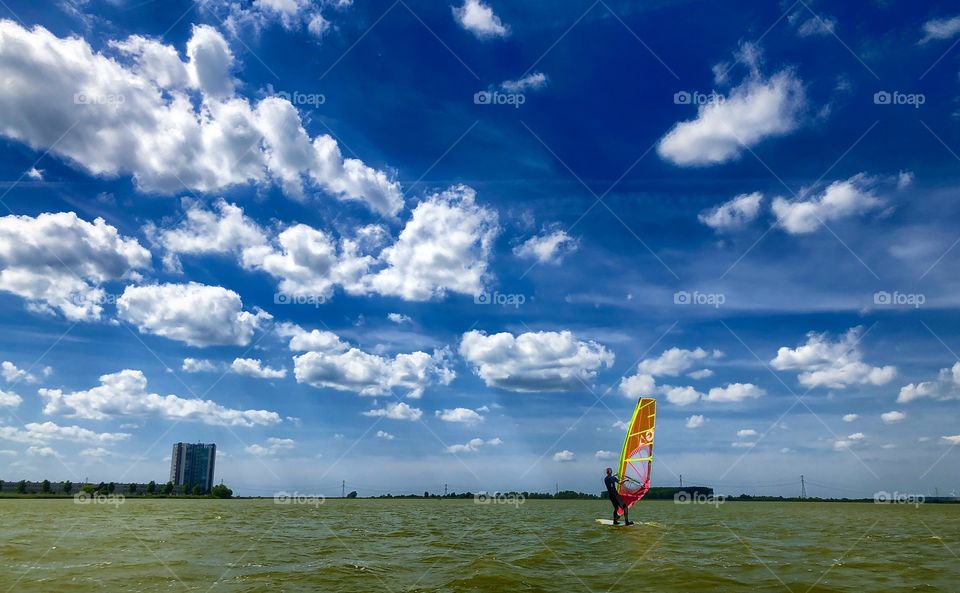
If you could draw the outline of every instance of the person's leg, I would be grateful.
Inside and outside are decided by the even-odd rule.
[[[613,506],[613,521],[615,524],[618,523],[618,519],[619,501],[611,495],[610,499]]]

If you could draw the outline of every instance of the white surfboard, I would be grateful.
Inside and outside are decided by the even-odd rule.
[[[612,519],[603,519],[597,518],[599,519],[595,519],[596,523],[603,525],[610,526],[619,527],[623,527],[630,526],[621,521],[616,524],[613,523]]]

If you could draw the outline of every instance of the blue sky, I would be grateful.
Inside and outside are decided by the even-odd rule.
[[[218,443],[218,475],[242,494],[269,494],[279,489],[336,493],[342,479],[365,495],[391,491],[570,488],[593,491],[639,395],[659,398],[654,484],[699,483],[730,493],[797,494],[802,473],[812,495],[833,496],[958,490],[956,410],[960,399],[957,166],[960,152],[960,15],[946,3],[864,2],[727,3],[689,2],[367,2],[336,1],[160,2],[66,1],[52,5],[11,2],[0,17],[0,148],[3,152],[0,224],[0,472],[4,479],[165,480],[170,444],[179,440]]]

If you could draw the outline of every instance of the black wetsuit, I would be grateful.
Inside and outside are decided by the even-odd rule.
[[[609,475],[604,478],[604,483],[610,500],[614,507],[613,516],[613,521],[618,523],[618,509],[623,509],[623,517],[625,523],[629,523],[627,515],[627,508],[617,491],[617,488],[619,481],[617,477],[613,475]]]

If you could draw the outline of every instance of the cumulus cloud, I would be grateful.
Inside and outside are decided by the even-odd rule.
[[[755,220],[759,214],[763,196],[759,191],[754,193],[738,195],[729,201],[699,214],[698,219],[702,223],[718,232],[727,232],[742,229]]]
[[[181,370],[188,373],[214,372],[220,369],[219,365],[211,361],[203,359],[188,358],[184,358],[181,366]]]
[[[0,408],[17,408],[22,402],[22,398],[16,393],[8,391],[0,390]]]
[[[702,361],[721,358],[724,354],[718,350],[708,351],[698,347],[693,350],[682,349],[674,347],[665,351],[658,357],[641,361],[637,366],[638,372],[655,376],[677,376],[681,374]]]
[[[632,398],[638,398],[653,395],[657,390],[656,381],[652,375],[642,373],[638,373],[629,377],[625,377],[621,379],[619,386],[621,393],[626,396]]]
[[[295,447],[295,440],[287,438],[281,438],[269,437],[265,444],[255,444],[245,447],[246,452],[256,456],[273,456],[291,450]]]
[[[375,437],[380,438],[386,440],[392,440],[396,437],[395,436],[387,432],[382,430],[378,430]]]
[[[363,412],[363,416],[382,417],[389,419],[398,420],[416,421],[421,419],[423,413],[421,409],[414,408],[403,402],[398,402],[386,405],[384,408],[373,409]]]
[[[700,369],[700,370],[689,372],[688,376],[694,379],[699,380],[712,377],[715,373],[710,369]]]
[[[960,399],[960,362],[956,362],[952,368],[941,369],[936,380],[909,384],[902,387],[897,398],[897,403],[908,403],[917,399],[928,398],[940,400]]]
[[[584,389],[594,378],[601,367],[611,367],[615,355],[597,342],[577,340],[570,331],[552,332],[528,332],[516,336],[507,332],[490,335],[474,330],[463,334],[459,350],[461,354],[488,386],[516,392],[574,391]]]
[[[341,391],[351,391],[361,395],[376,396],[388,394],[395,389],[406,391],[406,397],[419,398],[427,387],[437,384],[447,385],[456,377],[455,372],[449,368],[449,352],[445,350],[435,350],[432,355],[422,351],[396,354],[392,357],[365,352],[342,341],[336,334],[314,330],[308,332],[297,326],[280,327],[279,333],[290,337],[289,349],[306,353],[294,357],[295,368],[294,374],[298,383],[305,383],[318,388],[330,388]]]
[[[475,204],[476,191],[460,184],[433,195],[418,204],[394,244],[384,249],[378,258],[386,267],[363,281],[368,290],[384,295],[397,296],[409,300],[423,300],[443,296],[448,292],[473,295],[482,291],[493,242],[499,230],[496,212]]]
[[[594,455],[595,458],[599,460],[614,460],[618,459],[617,454],[611,451],[602,450],[598,450]]]
[[[512,93],[520,93],[531,90],[539,90],[545,87],[548,82],[547,76],[541,72],[533,72],[519,79],[503,81],[500,86],[504,91]]]
[[[218,286],[210,286],[191,282],[187,284],[171,284],[136,286],[128,286],[117,301],[117,310],[119,318],[136,326],[141,333],[148,333],[200,347],[215,345],[248,345],[255,330],[273,317],[264,311],[257,309],[253,313],[243,310],[240,296],[234,291]]]
[[[789,22],[793,25],[797,33],[800,37],[823,36],[834,34],[837,24],[836,18],[826,15],[819,15],[811,13],[808,9],[804,8],[799,11],[792,14],[788,17]]]
[[[116,228],[97,218],[91,223],[81,219],[73,212],[42,213],[36,217],[11,215],[0,217],[0,289],[25,299],[30,310],[46,313],[58,312],[73,321],[93,321],[101,319],[106,293],[100,285],[104,282],[134,277],[136,270],[150,267],[150,253],[135,240],[121,236]],[[4,114],[16,113],[0,107],[0,134],[4,135]],[[3,28],[9,21],[0,21],[0,48],[4,42]],[[0,96],[1,107],[8,93],[3,92]],[[6,51],[0,49],[0,65]]]
[[[791,235],[808,234],[817,230],[820,226],[829,222],[863,214],[881,207],[884,202],[874,194],[876,180],[862,172],[846,180],[833,182],[820,195],[814,195],[808,190],[802,191],[800,199],[790,201],[782,197],[775,197],[772,204],[773,212],[777,218],[777,224]]]
[[[563,450],[554,454],[553,459],[554,461],[563,463],[564,462],[571,462],[575,460],[575,454],[571,451],[567,450]]]
[[[851,413],[843,416],[842,419],[845,422],[850,423],[855,421],[859,418],[858,414]]]
[[[566,231],[557,229],[530,238],[514,248],[514,254],[522,258],[534,260],[542,264],[559,265],[565,257],[575,252],[579,247],[578,240],[570,236]]]
[[[98,433],[79,426],[62,426],[49,421],[41,423],[27,423],[22,430],[11,426],[0,426],[0,438],[15,442],[29,444],[43,444],[53,440],[59,440],[82,443],[113,443],[129,439],[131,435],[127,433]]]
[[[899,411],[890,411],[881,414],[881,419],[884,424],[892,424],[900,422],[906,419],[906,413]]]
[[[922,26],[924,36],[919,43],[925,43],[935,40],[943,40],[952,38],[960,33],[960,16],[940,19],[932,19],[925,22]]]
[[[45,404],[43,411],[47,415],[61,414],[82,419],[103,420],[126,416],[158,416],[165,419],[198,421],[209,425],[246,427],[277,424],[282,420],[278,413],[264,410],[241,410],[228,408],[209,400],[183,398],[176,395],[163,395],[147,392],[147,380],[142,371],[126,369],[119,372],[99,376],[100,385],[87,390],[65,393],[59,389],[42,389],[38,391]]]
[[[677,123],[657,144],[658,155],[679,166],[709,166],[738,159],[746,148],[751,148],[763,140],[792,132],[799,126],[801,115],[806,105],[805,93],[802,81],[791,70],[783,70],[767,79],[755,70],[740,85],[735,87],[723,99],[700,104],[696,119]]]
[[[458,407],[459,408],[439,410],[435,412],[436,417],[444,421],[453,423],[474,424],[484,421],[484,417],[476,410],[466,408]]]
[[[741,402],[747,399],[758,398],[766,394],[765,390],[753,384],[747,383],[733,383],[722,387],[717,387],[711,388],[705,397],[706,401],[717,402]]]
[[[509,29],[494,12],[492,8],[480,0],[464,0],[464,5],[451,7],[455,19],[460,26],[480,39],[485,39],[508,36]]]
[[[261,359],[241,358],[236,358],[231,364],[230,368],[232,372],[236,374],[255,378],[266,379],[281,379],[285,377],[287,373],[286,368],[275,369],[262,365]]]
[[[503,441],[498,437],[486,440],[479,438],[474,438],[464,444],[457,444],[446,447],[446,452],[453,454],[475,452],[486,446],[499,446]]]
[[[399,325],[412,322],[412,319],[408,316],[404,314],[394,313],[389,313],[387,316],[388,320]]]
[[[678,406],[686,406],[698,402],[704,395],[691,386],[675,386],[665,385],[659,388],[659,392],[666,396],[668,402]]]
[[[11,384],[20,383],[36,383],[37,381],[36,377],[25,370],[19,368],[13,363],[9,361],[3,361],[0,365],[0,373],[6,382]]]
[[[227,0],[206,0],[199,6],[214,15],[233,36],[240,36],[246,33],[258,36],[264,28],[278,25],[289,31],[307,31],[318,40],[323,38],[333,26],[324,13],[327,7],[342,8],[352,5],[352,0],[257,0],[253,2],[243,3]]]
[[[889,382],[896,376],[897,370],[894,366],[875,367],[863,362],[859,344],[860,338],[863,333],[863,327],[850,328],[836,343],[831,341],[826,333],[808,332],[806,344],[793,349],[786,347],[779,348],[777,355],[771,362],[771,366],[778,370],[799,370],[798,381],[807,388],[826,387],[841,389],[851,385],[883,385]]]
[[[834,440],[834,449],[839,451],[842,450],[846,450],[851,448],[856,444],[864,441],[865,437],[864,433],[858,432],[847,436],[846,438]]]
[[[944,441],[953,445],[960,445],[960,435],[953,435],[951,436],[943,436],[941,437]]]
[[[686,420],[685,427],[689,429],[693,429],[701,427],[705,425],[706,421],[705,417],[702,415],[690,415]]]
[[[46,149],[97,176],[131,174],[140,189],[172,194],[185,188],[209,193],[240,184],[277,182],[287,194],[300,199],[319,190],[339,199],[361,201],[378,213],[394,217],[404,206],[399,184],[388,175],[355,159],[343,157],[336,141],[329,135],[308,136],[297,109],[286,99],[270,96],[254,103],[234,93],[234,56],[223,35],[208,25],[195,25],[186,47],[186,62],[173,47],[138,35],[109,44],[116,58],[97,52],[83,38],[59,38],[39,25],[29,30],[10,20],[0,21],[0,76],[8,83],[0,101],[0,134],[39,150]]]
[[[742,429],[737,431],[737,436],[741,438],[750,437],[754,437],[758,434],[756,430],[752,429]]]

